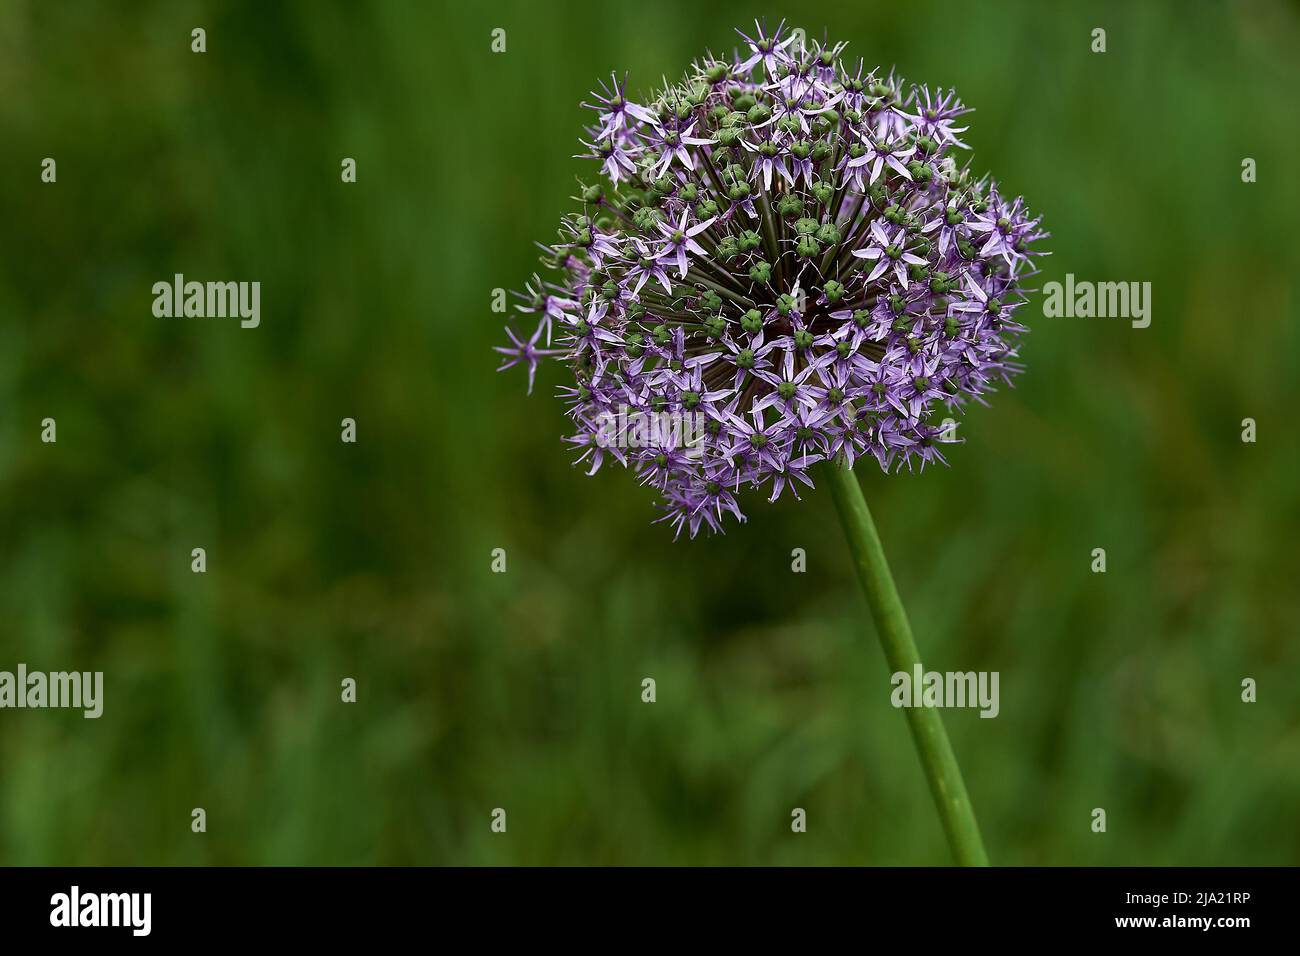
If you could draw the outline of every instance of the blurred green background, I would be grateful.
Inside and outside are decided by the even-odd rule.
[[[697,3],[59,3],[7,0],[0,16],[0,668],[104,670],[105,713],[0,710],[0,862],[8,864],[943,864],[950,859],[827,495],[772,505],[746,498],[749,523],[719,538],[673,543],[644,490],[622,470],[588,478],[570,466],[554,366],[526,398],[523,375],[494,373],[502,320],[489,310],[493,288],[521,288],[572,195],[585,94],[616,69],[642,92],[763,14],[851,44],[848,52],[930,84],[956,87],[969,105],[975,164],[1027,199],[1053,233],[1044,278],[1152,282],[1153,322],[1043,318],[1036,300],[1020,386],[966,417],[949,468],[896,476],[860,471],[928,667],[1001,672],[1001,715],[945,714],[994,862],[1006,864],[1298,864],[1300,856],[1300,681],[1296,408],[1300,11],[1283,2]],[[173,276],[262,282],[262,327],[153,317],[151,285]],[[191,548],[207,548],[207,575],[190,573]],[[340,443],[341,418],[357,419],[358,443]],[[808,573],[790,573],[791,548],[807,549]],[[190,833],[191,808],[207,809],[208,833]],[[340,160],[357,159],[358,183],[340,183]],[[1089,573],[1094,547],[1107,548],[1108,573]],[[340,703],[342,678],[358,680],[358,703]],[[58,184],[39,182],[45,156],[57,158]],[[1258,160],[1258,183],[1241,183],[1242,157]],[[44,417],[57,419],[58,444],[39,442]],[[1241,678],[1258,681],[1258,703],[1240,702]],[[494,807],[508,810],[508,833],[489,832]],[[793,807],[807,809],[808,833],[790,833]],[[1090,832],[1092,808],[1107,809],[1108,833]],[[190,53],[190,29],[202,26],[209,52]],[[645,676],[657,679],[658,703],[640,703]],[[1089,51],[1095,26],[1108,30],[1108,52]],[[508,551],[508,574],[489,572],[496,547]],[[1258,421],[1258,443],[1239,440],[1244,417]],[[495,27],[507,30],[507,53],[490,52]]]

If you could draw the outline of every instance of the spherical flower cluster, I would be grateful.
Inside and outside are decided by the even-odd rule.
[[[593,95],[597,122],[586,131],[583,156],[599,160],[602,179],[581,186],[582,213],[567,217],[542,259],[555,278],[534,277],[517,306],[529,328],[510,329],[503,367],[526,365],[531,390],[537,363],[550,356],[569,364],[577,382],[563,389],[579,459],[594,473],[609,458],[631,469],[663,496],[664,519],[680,531],[719,530],[726,512],[744,521],[736,496],[744,487],[763,488],[771,500],[810,482],[809,467],[824,459],[873,457],[884,469],[944,460],[942,422],[1014,375],[1023,280],[1034,273],[1031,244],[1046,235],[1022,204],[953,160],[967,108],[956,98],[840,61],[843,46],[811,43],[758,26],[731,59],[706,58],[642,105],[630,101],[616,78]]]

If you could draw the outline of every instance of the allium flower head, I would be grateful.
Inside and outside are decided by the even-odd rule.
[[[561,390],[576,432],[568,438],[592,474],[608,459],[628,467],[661,495],[665,518],[676,531],[720,530],[724,513],[744,520],[736,495],[759,488],[772,500],[811,483],[807,470],[822,459],[872,457],[884,470],[942,460],[940,423],[1015,375],[1023,281],[1034,273],[1032,243],[1046,235],[1022,204],[956,161],[966,108],[953,92],[938,93],[838,58],[843,45],[799,44],[795,36],[759,27],[729,59],[703,58],[679,81],[633,104],[616,77],[591,96],[595,120],[582,138],[583,155],[597,161],[599,176],[580,186],[581,212],[566,217],[542,259],[552,278],[535,280],[519,298],[526,328],[510,330],[503,368],[522,363],[531,378],[543,357],[568,363],[577,382]]]

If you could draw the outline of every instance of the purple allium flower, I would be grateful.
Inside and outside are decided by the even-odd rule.
[[[596,117],[580,143],[600,166],[601,180],[581,188],[582,213],[563,220],[556,245],[543,248],[554,277],[529,284],[516,309],[535,318],[535,329],[509,329],[504,366],[527,365],[530,389],[539,359],[555,356],[571,366],[577,384],[560,390],[576,432],[567,438],[592,474],[609,458],[661,493],[665,520],[677,531],[720,530],[725,512],[745,520],[735,496],[745,487],[764,490],[770,501],[811,481],[806,471],[820,459],[873,457],[884,470],[941,461],[939,423],[1021,371],[1016,359],[1023,280],[1035,273],[1033,242],[1046,236],[1019,198],[1007,200],[988,178],[976,178],[953,156],[967,127],[954,125],[969,111],[952,91],[937,93],[838,59],[844,45],[800,47],[795,36],[758,27],[729,60],[706,56],[679,81],[634,104],[616,77],[593,94]],[[657,426],[670,418],[680,427],[673,433]]]

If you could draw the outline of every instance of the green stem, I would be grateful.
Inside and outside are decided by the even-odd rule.
[[[906,613],[895,586],[881,542],[856,476],[848,469],[830,461],[821,466],[842,522],[859,579],[864,590],[891,672],[912,675],[921,664]],[[954,752],[937,709],[913,705],[904,711],[954,858],[962,866],[988,866],[988,861],[974,813]]]

